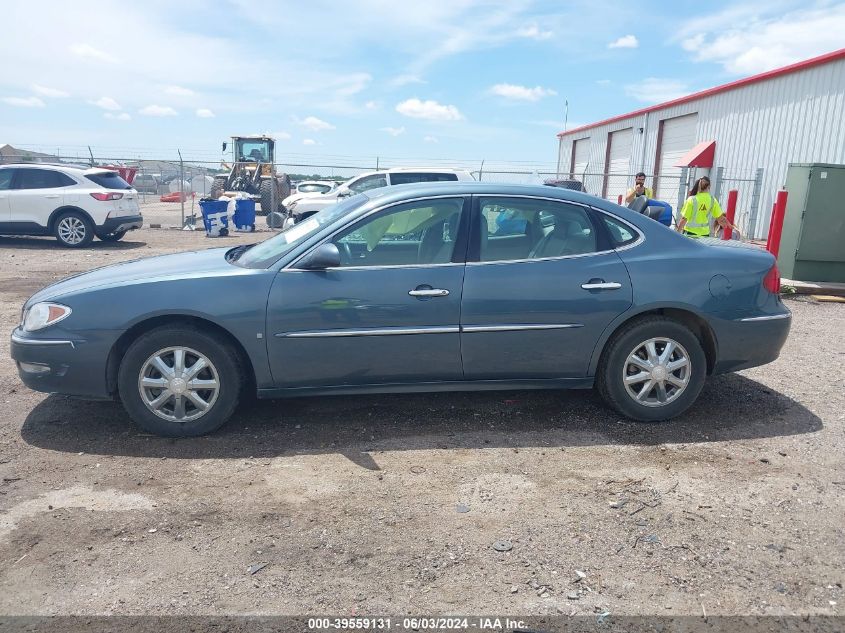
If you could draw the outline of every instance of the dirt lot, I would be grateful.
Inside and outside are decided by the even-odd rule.
[[[845,434],[845,306],[793,300],[794,328],[780,360],[768,366],[710,380],[697,406],[681,419],[665,424],[635,425],[608,412],[591,392],[529,392],[345,397],[262,402],[241,410],[223,430],[205,439],[167,440],[140,434],[117,404],[83,402],[31,392],[22,386],[8,357],[8,338],[0,339],[0,528],[0,613],[9,614],[328,614],[482,613],[511,614],[742,614],[839,614],[845,606]],[[31,293],[57,278],[110,262],[219,244],[198,233],[144,229],[111,246],[98,242],[83,251],[63,251],[46,239],[0,238],[0,330],[9,332],[19,319],[20,306]],[[148,212],[146,220],[176,224],[176,210]],[[492,545],[508,540],[511,550],[499,553]],[[225,244],[255,239],[237,235]]]

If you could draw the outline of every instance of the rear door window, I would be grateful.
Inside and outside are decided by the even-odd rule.
[[[348,187],[350,190],[356,193],[361,193],[368,190],[387,186],[386,176],[383,174],[376,174],[362,178],[356,182],[351,183]]]
[[[118,172],[103,172],[101,173],[88,174],[84,177],[89,180],[102,187],[108,189],[114,189],[121,190],[130,189],[133,187],[120,176]]]
[[[57,171],[46,169],[21,168],[17,170],[18,176],[15,187],[17,189],[40,189],[57,188],[77,184],[74,180],[62,173]]]

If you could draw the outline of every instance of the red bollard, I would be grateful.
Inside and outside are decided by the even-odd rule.
[[[768,246],[771,240],[772,229],[774,216],[775,214],[775,208],[777,204],[773,203],[772,210],[770,216],[770,224],[768,230],[766,243],[766,247],[768,250]]]
[[[726,214],[726,218],[730,225],[734,224],[738,194],[738,190],[729,190],[728,195]],[[722,240],[732,240],[732,228],[728,228],[723,231]]]
[[[767,250],[777,258],[781,239],[788,193],[785,189],[777,192],[777,195],[770,227],[770,233],[767,245]]]
[[[618,205],[620,205],[621,206],[623,201],[623,197],[620,193],[620,195],[618,195]]]

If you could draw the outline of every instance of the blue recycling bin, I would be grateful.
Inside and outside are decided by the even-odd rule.
[[[208,236],[228,235],[228,200],[223,200],[201,199],[199,203],[202,215],[204,227]]]
[[[251,199],[237,199],[233,218],[233,222],[237,230],[244,231],[254,231],[256,214],[255,207],[255,201]]]

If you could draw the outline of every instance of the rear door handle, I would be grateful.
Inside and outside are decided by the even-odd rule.
[[[618,289],[622,287],[621,283],[615,282],[589,282],[587,283],[581,284],[581,288],[587,290],[606,290]]]
[[[46,195],[45,198],[52,199],[56,199],[60,197],[59,195],[55,194],[51,195]]]
[[[429,289],[415,289],[408,292],[409,295],[415,297],[444,297],[449,295],[449,290],[444,289],[427,288]]]

